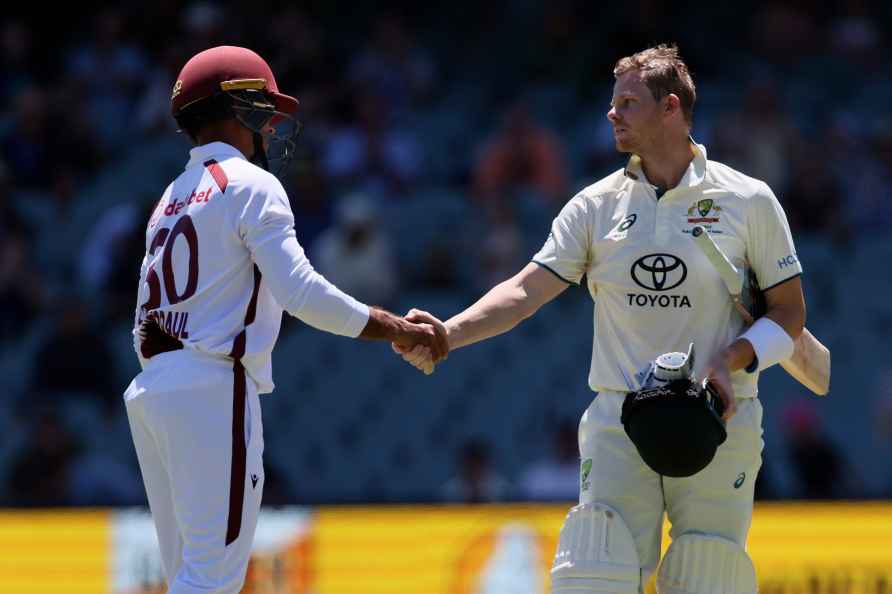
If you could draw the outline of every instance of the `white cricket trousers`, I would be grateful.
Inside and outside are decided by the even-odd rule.
[[[634,538],[642,569],[642,583],[654,573],[660,558],[663,516],[665,510],[671,524],[670,535],[673,539],[686,532],[697,532],[725,537],[744,547],[752,517],[755,479],[761,466],[762,440],[762,408],[758,399],[739,399],[737,412],[726,425],[727,439],[718,449],[712,462],[704,469],[691,477],[675,478],[660,476],[644,463],[625,431],[620,419],[625,393],[601,392],[595,398],[582,417],[579,428],[579,442],[582,465],[580,503],[602,502],[618,511]]]
[[[262,496],[264,478],[262,464],[263,442],[261,412],[256,386],[239,362],[183,349],[159,354],[151,358],[145,368],[131,383],[124,396],[133,439],[159,543],[170,594],[238,593],[244,582]]]

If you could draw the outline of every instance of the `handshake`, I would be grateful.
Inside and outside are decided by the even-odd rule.
[[[394,352],[401,355],[403,359],[427,375],[433,373],[436,364],[448,356],[449,348],[447,328],[444,323],[429,313],[421,310],[411,309],[403,319],[407,324],[406,331],[399,334],[392,341],[391,345]]]

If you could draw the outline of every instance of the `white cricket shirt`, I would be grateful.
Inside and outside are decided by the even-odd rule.
[[[694,243],[690,229],[702,224],[733,263],[745,261],[753,270],[763,291],[802,273],[784,211],[769,187],[763,182],[740,173],[721,163],[707,160],[705,146],[695,144],[695,157],[678,185],[658,199],[654,188],[646,179],[637,156],[631,158],[627,167],[584,189],[566,204],[554,221],[547,242],[532,260],[568,282],[578,284],[584,274],[595,303],[593,348],[589,384],[594,391],[628,391],[640,388],[638,373],[661,353],[687,350],[688,343],[695,342],[695,373],[701,378],[713,353],[731,343],[740,334],[743,324],[718,273]],[[756,397],[758,373],[733,372],[732,381],[736,397]]]
[[[271,354],[280,330],[283,309],[318,329],[356,338],[368,322],[369,308],[337,289],[313,270],[294,234],[294,219],[286,193],[276,177],[246,160],[237,149],[220,141],[193,148],[184,172],[166,188],[146,228],[146,252],[141,269],[133,343],[143,365],[137,329],[141,320],[154,316],[167,333],[181,340],[187,349],[240,359],[261,394],[273,390]]]

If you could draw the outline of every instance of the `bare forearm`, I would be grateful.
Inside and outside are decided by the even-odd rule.
[[[370,307],[368,322],[358,337],[367,340],[382,340],[393,341],[408,329],[411,324],[402,318],[377,307]]]
[[[805,324],[805,320],[806,314],[805,309],[804,304],[779,304],[768,308],[766,315],[785,330],[792,340],[796,341],[801,334]]]
[[[534,313],[538,307],[528,298],[526,290],[511,278],[493,288],[474,304],[459,314],[449,319],[446,323],[448,332],[450,349],[456,349],[506,332]]]

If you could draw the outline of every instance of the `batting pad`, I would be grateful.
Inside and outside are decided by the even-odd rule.
[[[569,511],[561,531],[556,554],[551,572],[552,594],[639,594],[641,578],[640,562],[632,535],[619,514],[608,506],[597,503],[577,505]]]
[[[672,542],[659,567],[656,586],[658,594],[757,594],[755,567],[744,549],[732,541],[721,537],[694,533],[685,533]]]

